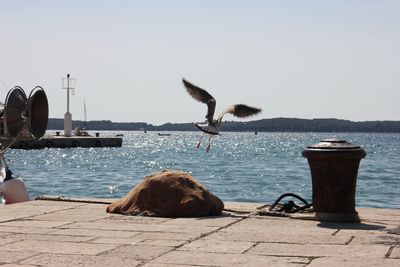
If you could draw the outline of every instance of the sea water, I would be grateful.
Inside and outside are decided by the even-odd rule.
[[[306,147],[327,138],[334,138],[346,140],[365,149],[368,155],[361,160],[358,174],[356,192],[356,206],[365,207],[400,208],[400,134],[362,133],[260,133],[248,132],[244,133],[226,132],[212,139],[210,152],[206,152],[207,139],[203,139],[202,145],[196,150],[201,134],[197,132],[170,132],[171,136],[160,136],[155,132],[100,132],[101,137],[124,133],[122,148],[70,148],[66,149],[52,148],[37,150],[7,150],[6,157],[8,164],[13,172],[25,180],[31,198],[40,195],[50,195],[74,197],[119,198],[125,195],[148,174],[165,169],[181,170],[189,173],[213,193],[225,201],[272,203],[283,193],[294,192],[311,202],[312,188],[310,170],[306,159],[300,154]]]

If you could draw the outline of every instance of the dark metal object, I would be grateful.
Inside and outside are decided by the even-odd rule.
[[[270,206],[269,211],[273,211],[273,210],[279,203],[283,198],[288,197],[292,197],[296,198],[304,203],[304,206],[299,206],[293,201],[289,201],[283,205],[279,210],[278,208],[278,212],[282,212],[291,213],[301,212],[306,209],[310,208],[312,205],[312,204],[307,202],[306,200],[299,196],[293,193],[286,193],[282,195]]]
[[[323,221],[350,222],[359,222],[360,220],[355,209],[355,196],[356,182],[359,165],[360,160],[366,156],[366,152],[360,147],[347,142],[343,140],[328,139],[324,140],[317,144],[307,147],[302,154],[308,161],[311,170],[312,182],[312,200],[314,211],[316,212],[315,219]]]

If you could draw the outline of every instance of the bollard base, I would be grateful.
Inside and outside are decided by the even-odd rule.
[[[333,222],[350,223],[360,223],[360,219],[357,212],[353,213],[331,213],[317,212],[314,217],[314,220],[321,221]]]

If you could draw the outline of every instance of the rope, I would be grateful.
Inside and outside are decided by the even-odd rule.
[[[34,200],[42,200],[53,201],[72,202],[82,203],[97,204],[110,204],[112,203],[111,199],[110,201],[106,200],[88,199],[77,199],[61,196],[48,196],[42,195],[34,198]]]
[[[287,202],[289,203],[283,205],[283,207],[278,211],[284,211],[288,213],[292,213],[297,212],[306,208],[312,206],[312,204],[308,203],[305,199],[293,193],[284,193],[275,201],[269,209],[269,211],[272,211],[282,199],[289,196],[292,197],[296,198],[301,201],[306,205],[301,207],[297,205],[292,201]]]
[[[261,210],[257,212],[258,215],[279,216],[287,216],[287,213],[291,213],[302,212],[307,209],[312,207],[312,203],[308,203],[305,199],[293,193],[284,193],[269,207],[268,211],[265,210]],[[283,198],[285,198],[286,197],[292,197],[296,198],[305,204],[302,206],[297,205],[294,201],[291,200],[284,204],[280,205],[278,209],[275,209]],[[269,206],[268,204],[258,207],[258,209],[263,209]]]

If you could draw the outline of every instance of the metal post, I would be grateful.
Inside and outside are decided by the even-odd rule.
[[[67,78],[63,78],[63,89],[66,89],[67,91],[67,112],[65,113],[64,120],[64,135],[68,137],[71,136],[72,128],[72,115],[69,111],[70,97],[70,90],[75,90],[74,89],[75,83],[75,78],[70,78],[70,74],[67,74]],[[74,91],[72,91],[73,94]]]
[[[67,74],[67,89],[66,87],[67,91],[67,113],[69,113],[69,91],[70,87],[69,84],[70,74]]]
[[[366,156],[365,150],[358,146],[342,140],[330,139],[326,139],[317,144],[307,147],[302,154],[308,161],[311,172],[313,194],[312,197],[312,202],[316,220],[324,221],[343,222],[361,222],[355,207],[356,181],[360,160]]]

